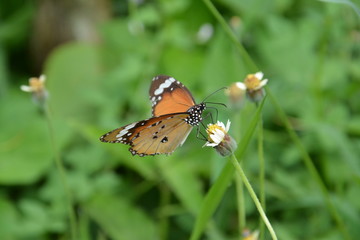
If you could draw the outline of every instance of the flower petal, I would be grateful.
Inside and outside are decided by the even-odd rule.
[[[237,89],[238,88],[242,90],[246,90],[246,85],[242,82],[236,82]]]
[[[262,72],[258,72],[254,74],[257,79],[261,80],[263,78],[264,74]]]
[[[207,142],[203,145],[203,147],[207,146],[210,147],[214,147],[218,145],[219,144]]]
[[[215,124],[224,129],[225,129],[225,127],[224,123],[223,123],[219,121],[217,121],[217,124]]]
[[[231,124],[230,120],[228,119],[225,130],[227,131],[225,132],[228,132],[230,128],[230,124]]]
[[[29,86],[25,85],[21,85],[20,88],[22,91],[27,92],[31,92],[34,90]]]
[[[213,141],[213,142],[218,144],[219,143],[222,141],[225,135],[224,132],[220,131],[222,130],[216,129],[214,130],[214,134],[211,134],[210,137]]]
[[[41,76],[40,74],[39,81],[42,83],[44,83],[46,79],[46,77],[43,73]]]

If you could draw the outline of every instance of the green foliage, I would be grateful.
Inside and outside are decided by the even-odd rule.
[[[49,98],[52,131],[48,124],[46,115],[31,99],[30,94],[20,91],[19,87],[32,77],[29,43],[33,33],[31,23],[39,6],[34,6],[27,1],[3,1],[0,6],[0,239],[71,239],[71,234],[65,189],[54,161],[58,152],[66,170],[65,175],[76,214],[78,239],[189,239],[191,234],[208,239],[239,239],[241,234],[237,220],[238,208],[230,161],[219,157],[212,148],[202,148],[204,142],[196,138],[194,130],[183,145],[170,156],[140,157],[132,156],[125,145],[100,143],[99,136],[110,130],[134,121],[150,117],[151,111],[148,93],[151,77],[160,74],[171,75],[185,84],[191,91],[198,103],[215,90],[241,80],[254,71],[252,61],[269,79],[268,89],[279,105],[267,98],[262,109],[264,136],[266,214],[279,239],[344,239],[344,235],[336,221],[331,204],[352,240],[360,234],[359,200],[360,196],[360,102],[360,86],[359,1],[294,1],[288,0],[250,1],[222,0],[214,1],[215,6],[234,32],[237,41],[243,45],[251,59],[248,59],[227,33],[225,28],[202,1],[178,0],[137,3],[139,1],[112,1],[114,12],[121,13],[101,23],[97,28],[100,40],[94,43],[73,41],[61,44],[52,51],[43,66]],[[219,120],[225,122],[229,118],[232,122],[230,133],[238,140],[242,166],[259,197],[260,183],[258,177],[259,167],[256,134],[248,134],[255,129],[254,117],[257,109],[249,101],[240,112],[218,106]],[[246,226],[252,230],[259,229],[259,214],[244,190]],[[208,41],[199,40],[198,33],[201,26],[209,22],[215,31]],[[216,93],[208,100],[228,103],[223,93]],[[287,127],[278,109],[285,112],[289,120]],[[312,172],[304,156],[313,162],[316,173]],[[15,7],[15,3],[22,4],[22,8]],[[264,238],[271,239],[267,231]],[[52,133],[54,137],[55,149],[52,143]]]

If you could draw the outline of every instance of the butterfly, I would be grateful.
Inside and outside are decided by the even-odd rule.
[[[194,126],[198,126],[203,119],[202,114],[206,107],[204,102],[196,104],[194,98],[190,92],[183,84],[172,77],[163,75],[153,77],[149,92],[150,100],[152,104],[152,117],[147,119],[129,124],[111,131],[100,137],[100,142],[121,143],[130,145],[129,151],[134,155],[142,156],[164,154],[170,154],[178,147],[184,143]]]

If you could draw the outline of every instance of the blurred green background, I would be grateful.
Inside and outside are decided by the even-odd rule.
[[[162,73],[173,76],[189,88],[198,102],[214,91],[237,81],[242,81],[247,74],[252,73],[223,29],[202,1],[184,0],[155,1],[137,0],[88,0],[41,1],[13,0],[0,2],[0,239],[69,239],[69,225],[64,190],[54,163],[55,155],[47,120],[29,94],[19,90],[20,85],[27,84],[29,78],[45,74],[52,116],[53,133],[55,146],[66,168],[66,176],[75,204],[80,239],[188,239],[204,197],[228,158],[221,158],[212,148],[202,148],[204,142],[196,138],[194,130],[185,143],[170,156],[133,157],[125,145],[100,143],[99,136],[113,129],[151,116],[151,105],[148,99],[148,90],[152,77]],[[332,200],[353,239],[358,239],[360,231],[360,17],[350,5],[307,0],[218,0],[213,3],[231,27],[258,67],[269,80],[269,87],[289,117],[293,127],[302,140],[330,194]],[[299,151],[291,141],[271,102],[266,101],[263,111],[267,214],[280,239],[344,239],[324,203],[319,188],[303,163]],[[202,239],[241,239],[238,227],[236,188],[231,184]],[[231,134],[239,141],[256,108],[248,102],[241,112],[219,107],[219,121],[232,120]],[[242,163],[254,188],[258,189],[258,165],[255,135]],[[245,190],[247,228],[259,229],[259,215]],[[226,95],[220,93],[210,97],[212,101],[227,103]],[[360,6],[359,1],[353,1],[355,6]]]

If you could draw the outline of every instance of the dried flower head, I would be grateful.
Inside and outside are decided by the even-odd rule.
[[[245,102],[246,91],[246,87],[244,83],[242,82],[234,82],[226,91],[226,93],[229,97],[230,101],[232,107],[236,109],[241,109],[243,106]]]
[[[46,78],[45,75],[41,75],[39,78],[35,78],[35,77],[29,79],[29,85],[23,85],[20,87],[22,91],[32,93],[33,99],[34,101],[42,106],[43,106],[46,101],[46,100],[48,97],[48,93],[45,87],[45,82]]]
[[[254,74],[248,74],[244,81],[247,91],[247,95],[250,100],[254,102],[258,102],[262,100],[264,98],[265,94],[264,86],[267,84],[268,80],[269,79],[263,79],[264,74],[262,72],[258,72]]]
[[[258,240],[259,235],[259,231],[257,230],[256,230],[252,232],[248,229],[244,229],[242,233],[243,240]]]
[[[223,156],[227,156],[234,152],[236,150],[237,146],[236,142],[235,141],[228,133],[230,126],[230,122],[229,119],[225,127],[224,123],[223,123],[219,121],[215,124],[208,124],[206,131],[208,135],[208,140],[205,144],[204,146],[207,146],[215,148],[219,154]]]

